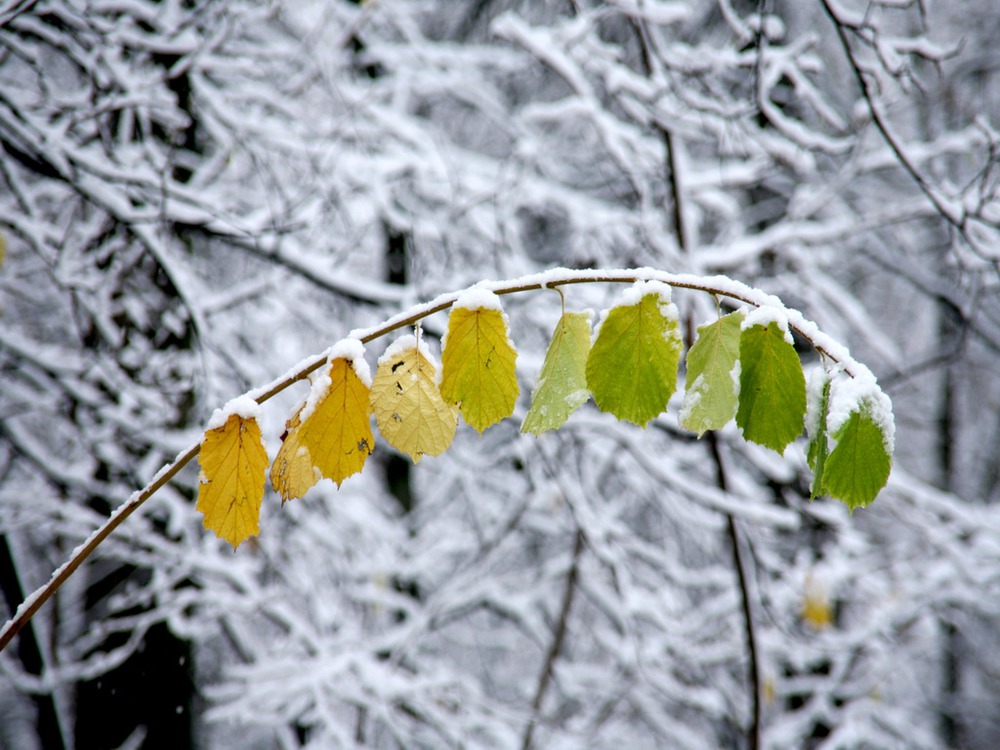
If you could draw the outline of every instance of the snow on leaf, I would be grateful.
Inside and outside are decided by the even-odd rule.
[[[410,456],[415,464],[425,455],[441,455],[450,444],[456,432],[458,408],[444,401],[435,382],[437,367],[426,348],[418,346],[412,336],[407,336],[394,343],[380,359],[371,390],[371,404],[379,430],[389,444]]]
[[[620,418],[642,426],[665,410],[670,397],[676,388],[677,373],[682,345],[676,307],[664,299],[657,289],[647,290],[654,285],[648,282],[643,285],[643,295],[631,304],[616,306],[607,313],[587,360],[586,371],[587,383],[599,408]],[[636,296],[633,289],[625,292],[624,298],[629,301]]]
[[[738,311],[729,314],[710,324],[698,326],[698,338],[687,354],[687,387],[681,409],[680,426],[698,433],[699,437],[707,430],[720,429],[735,416],[738,402],[737,382],[730,375],[739,357],[740,326],[744,314]]]
[[[800,360],[791,343],[786,340],[785,332],[779,324],[772,320],[763,325],[744,326],[740,338],[740,391],[736,420],[746,439],[780,452],[803,431],[806,406],[805,380]]]
[[[462,415],[469,424],[481,433],[487,428],[512,414],[519,392],[515,369],[517,354],[510,342],[507,322],[498,302],[478,299],[486,295],[496,298],[494,294],[475,289],[477,296],[473,301],[480,306],[470,307],[460,296],[450,314],[447,333],[443,342],[441,395],[447,402],[459,404]]]
[[[833,435],[836,445],[830,453],[825,466],[822,489],[832,497],[843,501],[853,510],[870,504],[886,484],[891,468],[892,461],[880,423],[872,414],[872,406],[866,401],[860,404]]]
[[[537,434],[560,427],[576,409],[589,398],[586,380],[586,364],[591,345],[590,313],[568,312],[562,315],[553,333],[532,399],[531,406],[521,427],[521,431]]]
[[[827,426],[828,422],[831,382],[825,371],[819,369],[817,377],[822,378],[821,386],[810,388],[810,403],[808,424],[807,426],[810,436],[807,454],[807,460],[814,474],[811,490],[811,500],[824,494],[823,484],[826,464],[829,454]],[[815,409],[815,415],[811,414]]]
[[[201,469],[197,509],[204,514],[204,526],[236,547],[248,537],[259,533],[259,518],[268,460],[257,420],[232,413],[223,425],[206,431],[199,453]]]

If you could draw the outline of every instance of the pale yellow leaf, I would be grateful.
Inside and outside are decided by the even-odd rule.
[[[206,432],[198,454],[201,469],[197,509],[204,514],[204,526],[236,547],[249,536],[258,534],[260,510],[264,489],[268,460],[256,419],[230,414],[222,426]]]
[[[371,390],[371,403],[379,430],[389,444],[409,456],[416,463],[425,455],[435,456],[444,452],[450,444],[456,431],[458,409],[442,399],[435,380],[437,367],[426,348],[419,348],[414,336],[404,336],[392,345],[380,359]]]

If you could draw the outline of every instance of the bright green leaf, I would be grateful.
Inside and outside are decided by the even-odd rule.
[[[676,307],[669,301],[669,287],[653,282],[640,282],[624,294],[625,303],[609,310],[587,359],[586,372],[587,383],[599,408],[616,416],[642,426],[665,410],[670,397],[676,388],[677,374],[682,346]]]
[[[737,311],[725,316],[710,324],[698,326],[698,338],[687,354],[687,386],[680,413],[680,424],[684,428],[698,433],[699,437],[707,430],[720,429],[735,416],[738,403],[737,385],[732,373],[739,356],[740,331],[744,313]]]
[[[851,412],[847,419],[834,435],[836,445],[831,452],[825,466],[822,489],[831,496],[845,502],[852,510],[870,504],[887,482],[891,467],[891,457],[886,447],[884,434],[877,421],[873,418],[868,404],[862,403],[859,410]]]
[[[510,342],[507,324],[495,295],[478,290],[476,300],[483,299],[496,306],[474,307],[461,306],[462,298],[457,301],[450,314],[447,334],[443,345],[441,395],[446,402],[458,404],[462,415],[469,424],[480,432],[512,414],[519,392],[515,371],[517,353]]]
[[[771,321],[764,325],[750,325],[743,330],[740,339],[740,359],[741,365],[739,403],[736,420],[746,439],[780,452],[803,431],[806,402],[805,382],[800,360],[792,344],[785,339],[785,333],[776,322]]]
[[[590,313],[570,312],[562,315],[554,331],[532,399],[531,405],[520,431],[539,434],[547,430],[559,428],[577,408],[589,399],[586,378],[586,364],[591,345]]]

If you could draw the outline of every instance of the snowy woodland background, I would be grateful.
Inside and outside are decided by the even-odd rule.
[[[851,516],[840,502],[810,500],[803,444],[779,457],[744,441],[734,426],[700,440],[678,428],[676,404],[644,432],[586,405],[557,433],[528,437],[517,430],[561,302],[552,291],[507,297],[523,392],[515,417],[479,436],[465,425],[446,455],[413,466],[381,442],[366,468],[338,491],[327,481],[287,506],[267,495],[260,536],[234,550],[202,529],[193,467],[134,514],[0,656],[0,748],[32,748],[997,748],[1000,741],[1000,13],[992,0],[622,0],[470,1],[3,0],[0,10],[0,228],[7,250],[0,272],[0,611],[4,620],[106,516],[198,436],[213,409],[347,335],[440,292],[553,267],[633,267],[728,275],[782,296],[873,369],[896,406],[896,457],[890,484],[873,506]],[[567,290],[568,309],[608,308],[621,288],[594,285]],[[302,387],[263,409],[270,455]],[[689,327],[715,318],[714,302],[704,293],[674,294]],[[428,338],[441,334],[444,317],[427,322]]]

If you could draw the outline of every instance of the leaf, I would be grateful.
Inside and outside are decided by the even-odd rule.
[[[665,410],[670,397],[676,388],[677,373],[682,346],[676,308],[669,300],[669,287],[653,282],[640,282],[623,295],[626,303],[609,310],[587,359],[586,372],[587,383],[599,408],[616,416],[642,426]]]
[[[530,408],[521,427],[521,431],[537,434],[560,427],[577,408],[589,399],[586,378],[586,363],[591,344],[590,313],[570,312],[562,315],[555,329],[533,394]]]
[[[810,498],[815,499],[825,493],[823,484],[828,453],[827,421],[829,416],[829,409],[831,385],[830,379],[823,373],[823,383],[819,399],[816,423],[812,428],[816,432],[811,437],[807,452],[807,460],[813,471],[814,476],[810,492]]]
[[[811,577],[807,579],[800,614],[802,620],[814,630],[818,631],[826,629],[833,624],[833,611],[830,599],[824,587],[820,586]]]
[[[286,423],[281,446],[271,467],[270,478],[272,486],[282,498],[283,503],[296,498],[302,498],[306,493],[320,478],[307,448],[301,443],[300,422],[301,407]]]
[[[878,423],[873,417],[870,405],[863,401],[857,410],[851,412],[844,424],[837,429],[834,435],[836,445],[831,452],[825,466],[822,489],[831,496],[845,502],[852,510],[869,505],[877,496],[886,483],[891,469],[891,455],[886,446],[884,433]]]
[[[357,371],[353,359],[339,356],[331,361],[325,373],[315,380],[309,402],[286,424],[286,435],[271,470],[272,484],[285,501],[301,497],[322,477],[330,478],[339,486],[347,477],[361,471],[375,443],[370,426],[371,405],[369,388]]]
[[[448,331],[443,342],[441,394],[445,401],[458,404],[465,421],[481,433],[487,428],[512,414],[519,392],[515,370],[516,352],[510,342],[508,327],[499,303],[494,303],[495,295],[475,289],[476,297],[468,302],[459,297],[449,316]],[[466,307],[461,304],[475,304],[485,300],[487,307]]]
[[[744,328],[740,338],[740,359],[741,365],[739,403],[736,420],[746,439],[780,452],[803,431],[806,402],[805,381],[800,360],[791,343],[786,340],[785,333],[775,321],[766,324],[752,325]]]
[[[408,455],[417,464],[424,455],[440,455],[450,444],[456,431],[458,408],[442,400],[435,381],[436,364],[424,347],[419,348],[413,336],[405,336],[393,344],[380,359],[371,390],[371,403],[379,430],[390,445]]]
[[[197,509],[204,514],[204,526],[236,547],[248,537],[259,533],[259,519],[268,460],[256,419],[230,414],[223,426],[206,431],[199,453],[201,469]]]
[[[721,429],[735,416],[738,403],[738,381],[734,379],[733,371],[739,357],[740,329],[744,313],[738,311],[729,314],[710,324],[698,326],[698,338],[687,354],[687,386],[680,413],[680,423],[683,428],[696,432],[700,438],[706,430]]]

